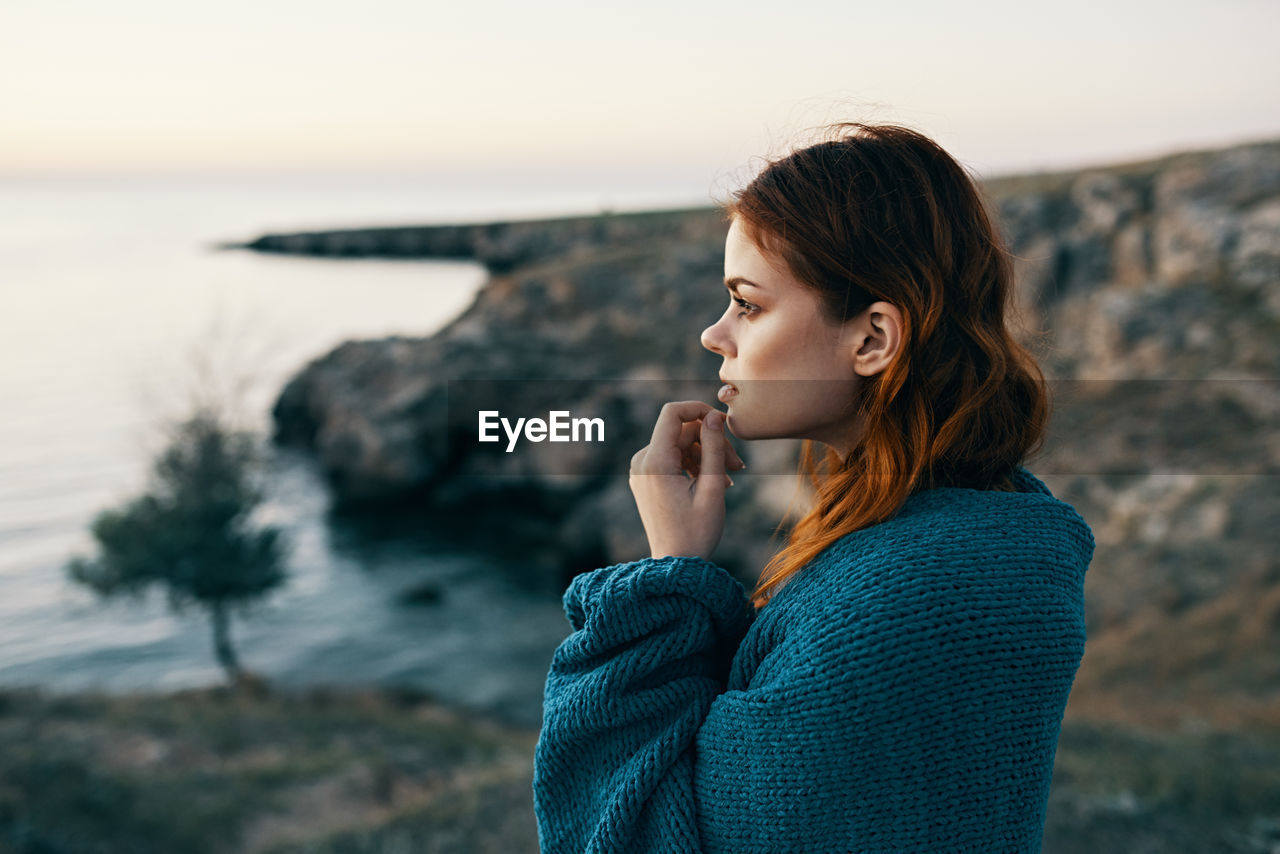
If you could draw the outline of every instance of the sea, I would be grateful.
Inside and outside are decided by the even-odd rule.
[[[0,687],[37,686],[48,691],[163,692],[222,683],[207,617],[198,610],[173,611],[161,589],[130,599],[106,600],[67,579],[66,561],[95,554],[90,526],[99,512],[122,505],[146,488],[152,461],[164,444],[164,427],[204,394],[233,405],[247,428],[268,434],[270,408],[289,377],[345,340],[397,335],[428,336],[466,309],[487,275],[476,262],[302,258],[220,248],[268,232],[517,219],[707,204],[708,197],[680,188],[612,187],[607,199],[590,189],[550,190],[544,186],[471,189],[408,176],[11,177],[0,181],[0,604]],[[289,547],[287,584],[232,622],[233,640],[244,666],[275,684],[413,688],[451,705],[521,725],[537,727],[544,681],[552,652],[569,631],[558,593],[519,583],[518,572],[439,538],[378,543],[336,532],[325,519],[331,499],[310,458],[277,449],[261,520],[284,528]],[[405,594],[426,585],[443,592],[437,601],[411,604]]]

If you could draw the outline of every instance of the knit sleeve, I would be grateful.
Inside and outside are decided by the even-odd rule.
[[[564,595],[565,611],[574,632],[556,649],[546,684],[542,729],[536,749],[533,790],[541,847],[544,852],[698,851],[691,747],[715,697],[725,689],[729,664],[755,613],[741,584],[719,566],[696,557],[664,557],[617,565],[577,576]]]
[[[547,684],[543,728],[535,756],[534,797],[543,852],[761,852],[826,851],[1037,852],[1062,714],[1085,641],[1079,584],[1016,567],[967,575],[902,567],[860,593],[816,593],[796,603],[784,630],[757,631],[745,642],[754,666],[723,684],[724,652],[747,625],[742,592],[724,571],[704,561],[681,558],[639,562],[579,577],[565,597],[574,632],[556,652]]]

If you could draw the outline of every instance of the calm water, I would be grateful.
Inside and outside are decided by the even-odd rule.
[[[174,616],[158,591],[140,602],[102,602],[63,579],[68,557],[93,551],[87,527],[98,510],[124,502],[143,487],[150,458],[162,445],[159,420],[182,412],[188,389],[197,381],[238,402],[250,424],[265,431],[276,394],[293,371],[345,339],[393,334],[429,335],[466,307],[485,275],[472,263],[296,259],[211,250],[216,241],[248,239],[264,231],[457,221],[594,211],[591,197],[532,193],[522,197],[443,194],[410,182],[65,181],[0,183],[0,586],[0,684],[40,684],[54,689],[163,690],[218,682],[206,619],[197,611]],[[447,700],[536,725],[543,678],[553,648],[568,630],[557,595],[531,593],[480,558],[431,542],[370,545],[329,529],[322,520],[329,496],[305,461],[280,453],[265,520],[287,526],[293,545],[290,582],[247,618],[235,620],[234,635],[245,666],[283,683],[362,682],[411,684]],[[426,581],[446,592],[439,605],[399,605],[397,594]],[[642,197],[629,207],[698,203],[698,198]]]

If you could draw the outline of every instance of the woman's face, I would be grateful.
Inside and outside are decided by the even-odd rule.
[[[703,346],[722,356],[720,401],[728,406],[727,427],[740,439],[805,438],[822,442],[845,454],[857,439],[852,408],[862,380],[855,370],[855,351],[864,338],[856,321],[833,325],[821,314],[818,296],[791,274],[782,260],[763,254],[745,235],[736,217],[729,230],[725,251],[725,278],[729,302],[726,312],[700,335]]]

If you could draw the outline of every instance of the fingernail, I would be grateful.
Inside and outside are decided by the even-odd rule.
[[[733,480],[730,476],[726,474],[726,479],[728,480],[728,484],[729,486],[733,486],[734,485],[734,481]]]
[[[711,429],[719,430],[721,425],[721,416],[719,412],[713,410],[706,415],[703,422]]]

